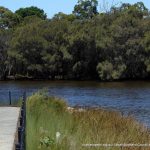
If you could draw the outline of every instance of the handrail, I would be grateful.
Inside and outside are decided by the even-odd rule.
[[[16,150],[25,150],[26,148],[25,136],[26,126],[26,94],[24,91],[22,104],[21,108],[20,119],[19,125],[20,125],[18,128],[18,143],[16,145]]]

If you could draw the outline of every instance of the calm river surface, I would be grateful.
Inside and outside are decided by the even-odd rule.
[[[80,105],[81,106],[97,106],[101,107],[120,111],[126,114],[130,114],[134,116],[137,120],[143,123],[147,126],[150,127],[150,81],[118,82],[103,83],[94,81],[89,82],[83,81],[28,81],[0,81],[0,103],[3,104],[7,104],[8,102],[8,91],[10,90],[12,93],[12,98],[13,100],[17,100],[19,96],[21,96],[23,92],[23,91],[27,91],[28,95],[38,90],[38,89],[47,88],[51,96],[52,95],[57,96],[63,98],[68,102],[70,106]]]

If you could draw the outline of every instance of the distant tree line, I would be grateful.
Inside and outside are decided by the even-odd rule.
[[[118,7],[112,7],[109,12],[101,13],[97,11],[98,3],[96,0],[79,0],[77,4],[76,4],[72,13],[68,15],[61,12],[55,15],[52,19],[48,19],[44,11],[36,7],[21,8],[14,13],[8,9],[0,6],[0,79],[3,80],[10,78],[19,79],[19,78],[44,79],[73,79],[80,80],[97,79],[105,81],[133,79],[150,79],[150,15],[149,11],[141,1],[133,5],[129,4],[123,4]]]

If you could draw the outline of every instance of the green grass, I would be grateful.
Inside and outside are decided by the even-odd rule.
[[[113,112],[100,109],[97,110],[91,109],[84,111],[78,111],[77,109],[71,110],[67,110],[68,106],[64,101],[54,97],[48,97],[47,94],[39,92],[28,98],[27,105],[27,129],[26,136],[27,150],[39,150],[37,149],[46,150],[86,150],[88,149],[93,150],[97,149],[104,150],[108,149],[111,150],[120,150],[120,148],[84,148],[80,145],[91,143],[107,143],[111,144],[116,143],[136,143],[134,144],[150,143],[150,137],[148,132],[143,126],[138,124],[133,118],[129,117],[123,117],[117,112]],[[123,150],[134,150],[133,146],[132,148],[123,148]],[[59,139],[56,139],[56,134],[61,133]],[[140,150],[140,148],[135,148],[135,150]],[[143,148],[146,150],[149,148]]]

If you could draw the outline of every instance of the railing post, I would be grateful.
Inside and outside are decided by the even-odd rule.
[[[11,98],[11,91],[9,91],[9,105],[13,104],[12,103]]]
[[[26,149],[26,92],[24,92],[24,116],[25,114],[24,119],[24,150]]]
[[[20,117],[20,127],[18,127],[18,144],[16,144],[16,150],[25,150],[26,149],[26,145],[24,144],[26,144],[25,137],[26,121],[26,93],[24,92],[22,99],[22,103]]]
[[[20,144],[16,144],[16,145],[15,149],[18,150],[20,150]]]
[[[20,120],[20,126],[24,125],[23,124],[23,117],[21,115]]]
[[[18,127],[18,143],[21,144],[21,139],[22,141],[21,137],[22,131],[22,127]]]

